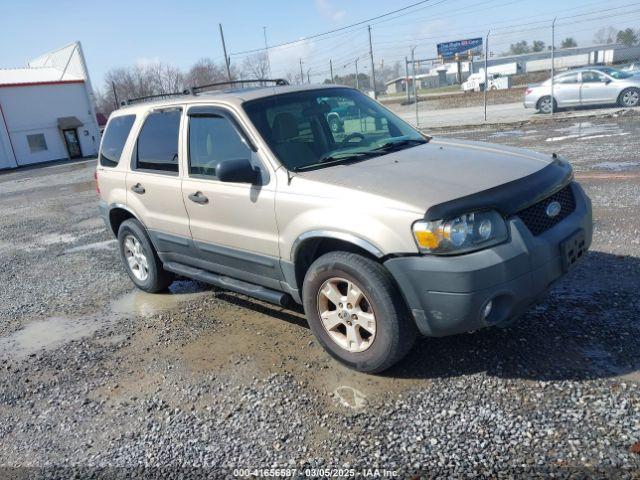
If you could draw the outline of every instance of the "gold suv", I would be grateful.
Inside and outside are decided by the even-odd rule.
[[[141,290],[156,292],[168,288],[176,273],[279,305],[302,304],[312,331],[330,354],[352,368],[375,373],[390,367],[409,351],[417,335],[440,336],[507,324],[525,312],[548,288],[585,255],[592,236],[591,205],[566,161],[558,157],[483,143],[436,139],[424,135],[359,90],[339,86],[293,87],[280,80],[272,86],[263,86],[209,91],[204,87],[158,99],[134,101],[112,113],[103,137],[96,176],[101,197],[100,208],[109,229],[118,237],[121,258],[131,279]]]

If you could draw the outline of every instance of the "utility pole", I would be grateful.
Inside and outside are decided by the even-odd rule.
[[[331,82],[333,85],[334,81],[333,68],[332,64],[332,60],[330,58],[329,62],[330,66],[330,74]]]
[[[359,89],[359,81],[358,66],[358,62],[359,58],[356,58],[355,61],[355,66],[356,84],[356,89]]]
[[[489,45],[489,41],[490,29],[486,36],[485,48],[484,69],[484,121],[487,122],[487,101],[488,79],[488,67]]]
[[[411,48],[411,58],[412,68],[413,84],[414,94],[415,106],[416,126],[420,125],[419,124],[418,101],[418,95],[416,79],[416,72],[415,55],[415,50],[416,46]]]
[[[302,65],[303,64],[302,59],[299,60],[300,66],[300,84],[303,84],[304,82],[304,75]]]
[[[551,81],[550,85],[551,89],[551,116],[553,116],[555,108],[554,107],[554,86],[555,64],[555,28],[556,18],[554,18],[552,24],[552,33],[551,56]]]
[[[263,30],[265,46],[265,51],[268,69],[269,76],[271,79],[272,75],[270,61],[268,44],[267,39],[266,26],[263,26]]]
[[[406,99],[407,105],[410,104],[410,98],[409,77],[409,62],[407,57],[405,55],[405,81]]]
[[[116,89],[115,82],[112,81],[111,84],[114,97],[115,105],[115,106],[116,111],[119,107],[119,103]]]
[[[310,81],[310,72],[311,68],[310,67],[307,71],[307,82],[308,84],[312,83]]]
[[[374,94],[374,98],[377,99],[377,95],[375,77],[375,70],[373,53],[372,44],[371,27],[372,26],[368,25],[369,47],[370,47],[369,54],[370,52],[371,70],[371,83]]]
[[[230,65],[229,58],[227,54],[226,45],[224,37],[223,30],[221,23],[219,23],[219,28],[221,39],[223,49],[223,53],[225,58],[225,64],[229,81],[231,82],[232,78],[230,69]]]

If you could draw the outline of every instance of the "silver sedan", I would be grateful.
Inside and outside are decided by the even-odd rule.
[[[552,113],[552,101],[554,110],[558,108],[588,105],[611,104],[618,104],[624,107],[637,107],[640,103],[640,76],[627,72],[608,67],[595,67],[591,68],[567,71],[554,77],[553,101],[551,95],[551,79],[539,84],[529,86],[525,93],[524,108],[534,108],[543,113]]]

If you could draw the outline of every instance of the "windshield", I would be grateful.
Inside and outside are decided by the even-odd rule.
[[[605,73],[615,79],[625,79],[631,77],[632,75],[626,72],[612,68],[608,67],[602,67],[597,69],[597,70]]]
[[[427,141],[426,137],[358,90],[347,88],[328,88],[276,95],[247,102],[243,105],[249,117],[271,149],[287,169],[294,171],[328,167],[337,164],[364,160],[404,148],[409,148]]]

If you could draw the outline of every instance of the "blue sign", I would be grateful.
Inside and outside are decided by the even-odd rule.
[[[456,41],[437,44],[437,52],[439,56],[446,58],[455,56],[457,54],[469,51],[477,48],[482,46],[483,42],[483,38],[476,38],[472,39],[468,39]]]

